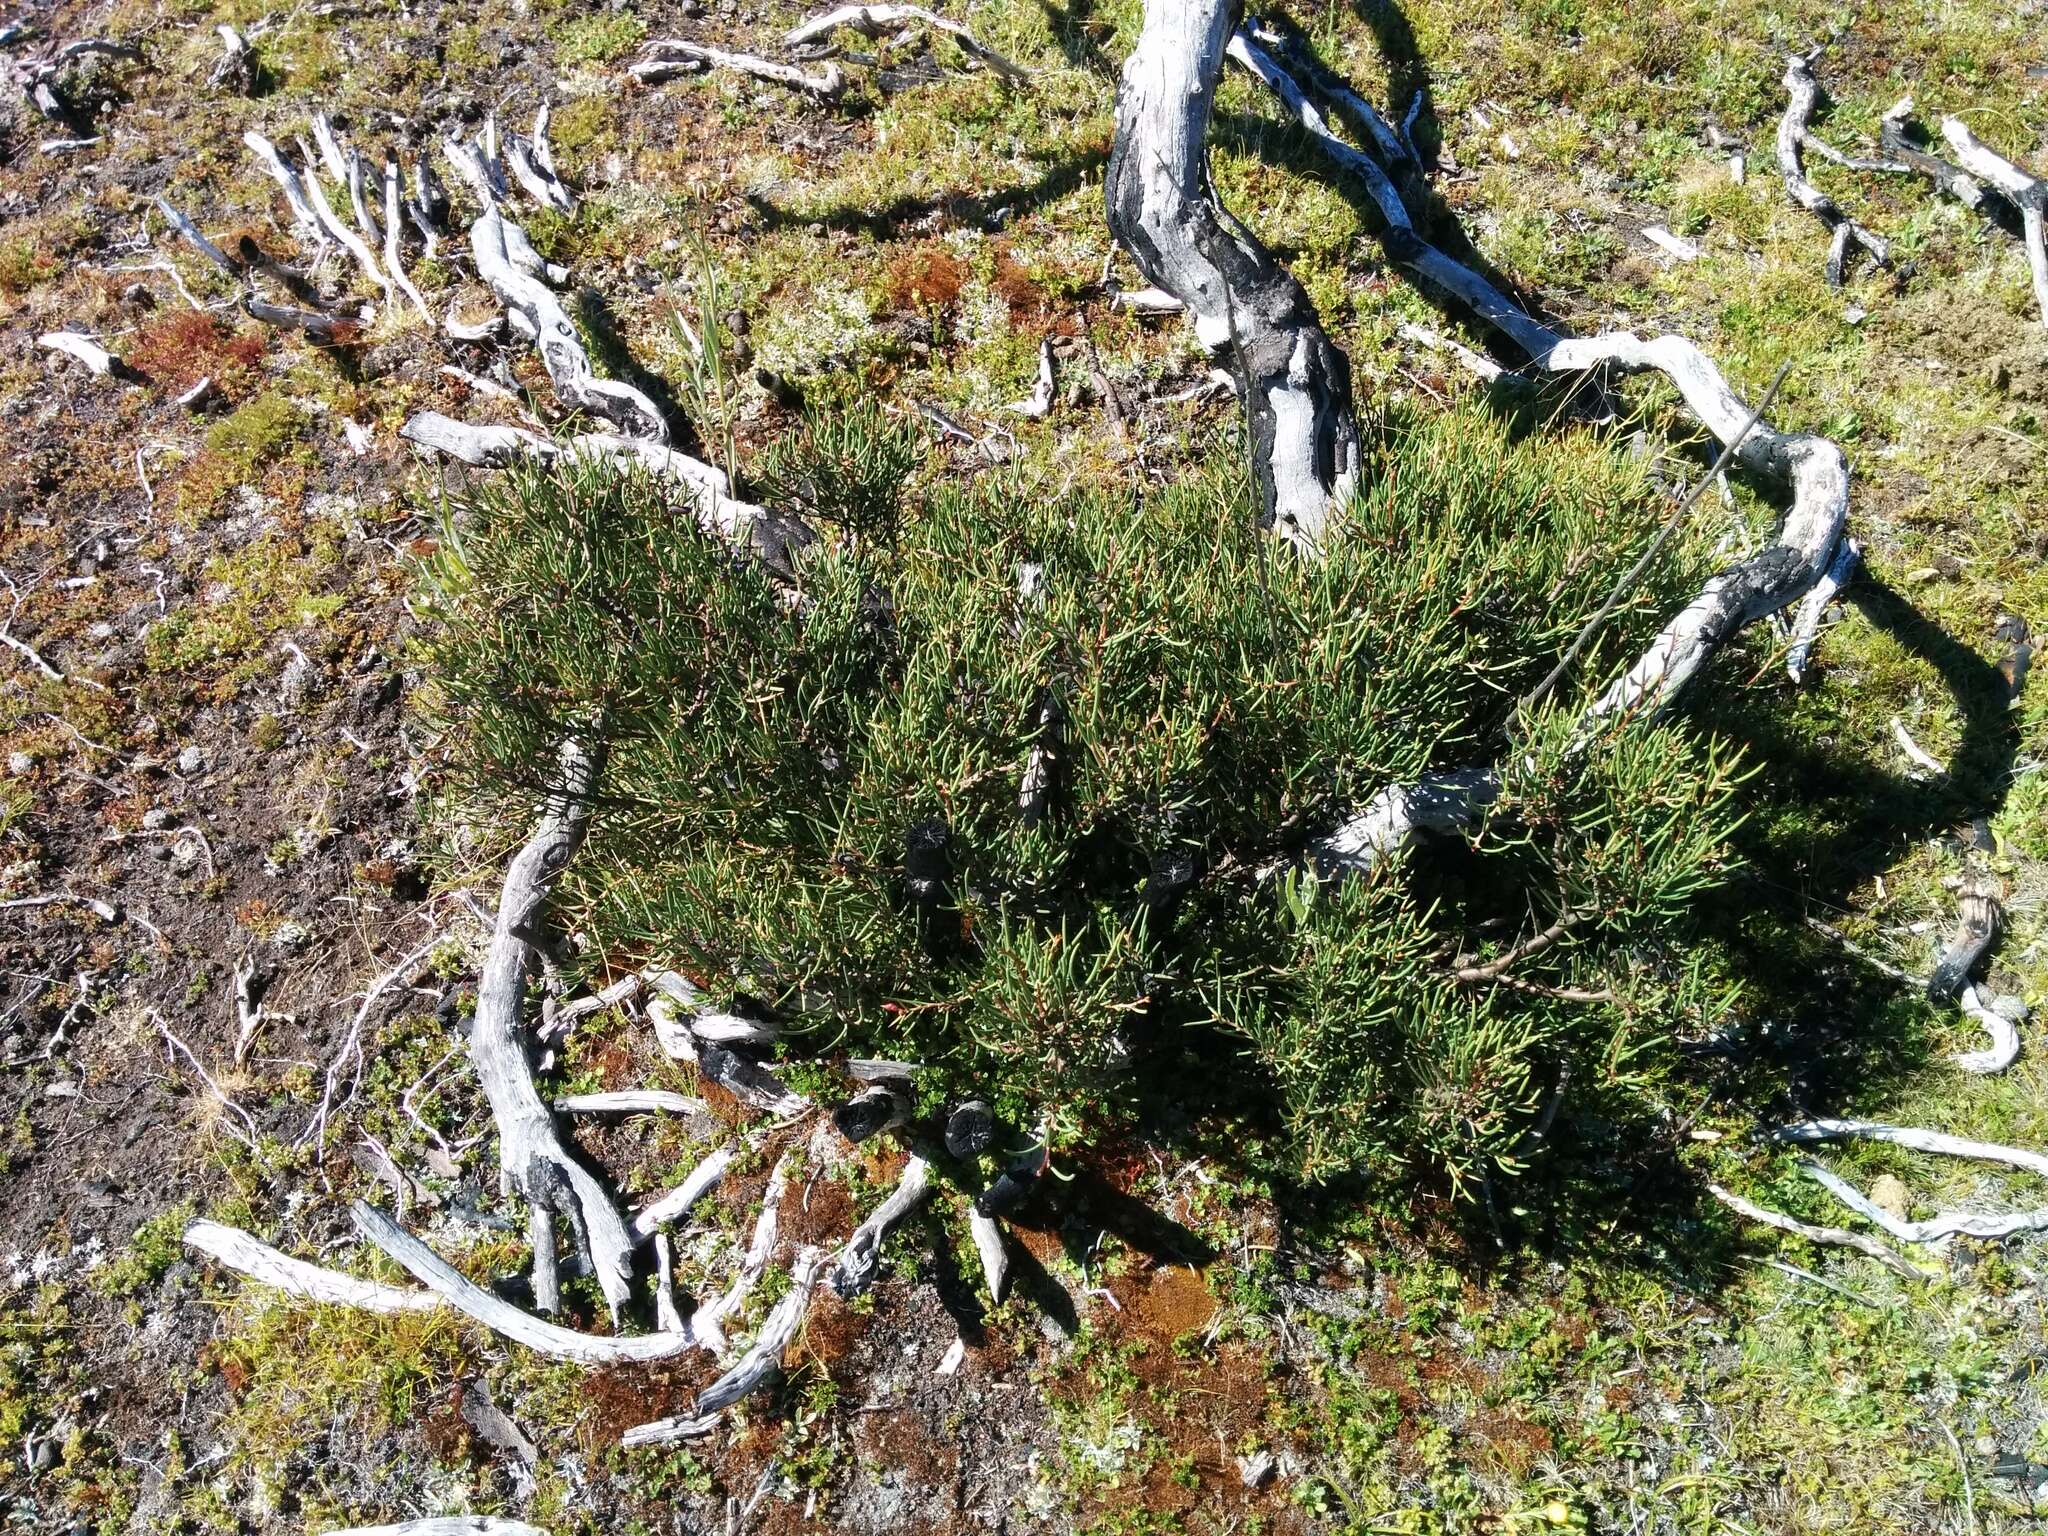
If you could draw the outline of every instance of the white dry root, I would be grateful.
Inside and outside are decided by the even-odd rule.
[[[929,1166],[922,1157],[910,1158],[893,1193],[856,1230],[832,1268],[828,1281],[840,1296],[850,1298],[869,1289],[878,1273],[882,1242],[889,1229],[925,1199],[929,1192]]]
[[[547,1311],[555,1295],[552,1217],[560,1214],[572,1223],[579,1246],[586,1249],[614,1320],[631,1297],[634,1243],[613,1201],[598,1180],[564,1145],[553,1113],[540,1095],[530,1066],[521,1009],[541,933],[548,887],[580,846],[587,826],[590,800],[600,777],[603,752],[571,738],[559,750],[557,787],[545,805],[539,826],[509,867],[479,987],[470,1035],[470,1054],[490,1103],[499,1136],[503,1186],[526,1200],[533,1219],[536,1294]]]
[[[185,1244],[244,1277],[298,1299],[328,1305],[344,1306],[383,1314],[435,1310],[445,1304],[435,1293],[365,1280],[290,1257],[241,1230],[204,1220],[190,1223],[182,1237]]]
[[[225,89],[241,97],[253,94],[257,78],[258,64],[254,49],[245,36],[232,25],[220,24],[215,29],[222,45],[223,55],[215,64],[209,76],[209,83],[217,89]]]
[[[658,1198],[645,1207],[633,1218],[632,1229],[635,1238],[643,1240],[656,1235],[663,1224],[679,1220],[720,1181],[733,1156],[732,1148],[720,1147],[705,1157],[677,1188]]]
[[[923,7],[909,4],[845,5],[811,19],[788,31],[783,38],[785,46],[798,47],[818,42],[844,27],[870,38],[879,38],[892,29],[913,21],[952,37],[963,52],[1011,84],[1021,84],[1029,80],[1028,72],[980,42],[965,26],[940,16]]]
[[[1790,680],[1796,684],[1803,682],[1827,607],[1852,578],[1861,560],[1861,547],[1853,537],[1844,535],[1829,566],[1820,579],[1802,598],[1793,625],[1793,637],[1786,656],[1786,668]]]
[[[640,59],[628,72],[644,83],[655,84],[679,74],[709,68],[723,68],[790,88],[825,102],[836,100],[845,90],[846,77],[836,64],[826,61],[814,75],[799,68],[750,55],[676,39],[659,39],[645,45]]]
[[[1006,1288],[1009,1262],[1000,1222],[971,1205],[969,1212],[970,1234],[981,1264],[986,1285],[993,1303],[1001,1303]]]
[[[70,330],[43,334],[38,340],[38,346],[72,357],[98,377],[119,376],[124,373],[124,366],[118,357],[88,337]]]
[[[1873,1258],[1904,1278],[1918,1278],[1919,1272],[1896,1251],[1872,1238],[1840,1228],[1814,1225],[1755,1204],[1717,1184],[1711,1184],[1707,1187],[1717,1200],[1748,1219],[1821,1245],[1845,1247]]]
[[[2048,326],[2048,222],[2043,219],[2048,210],[2048,182],[2033,176],[1982,144],[1961,119],[1951,116],[1942,120],[1942,133],[1962,168],[1999,191],[2019,212],[2034,291],[2044,326]]]
[[[451,1306],[504,1337],[550,1357],[593,1366],[646,1362],[673,1358],[700,1345],[691,1331],[633,1336],[598,1336],[562,1327],[527,1313],[466,1279],[419,1240],[404,1232],[390,1217],[361,1201],[351,1207],[355,1222],[365,1237]]]
[[[40,114],[50,121],[65,125],[69,120],[69,111],[55,88],[66,68],[75,61],[92,56],[138,63],[143,59],[137,46],[102,37],[87,37],[53,48],[4,61],[10,74]]]
[[[1006,409],[1029,419],[1042,419],[1050,413],[1053,404],[1056,385],[1052,344],[1049,337],[1042,340],[1039,351],[1037,376],[1032,392],[1025,399],[1009,403]]]
[[[1928,1130],[1853,1119],[1815,1119],[1783,1126],[1771,1135],[1779,1143],[1806,1144],[1849,1139],[1875,1140],[1930,1154],[1993,1162],[2048,1178],[2048,1154],[1966,1139]],[[1801,1162],[1801,1169],[1854,1211],[1898,1240],[1916,1244],[1937,1244],[1955,1236],[1994,1239],[2048,1227],[2048,1207],[2013,1213],[1945,1212],[1923,1221],[1907,1221],[1883,1210],[1842,1179],[1815,1162]]]
[[[562,1096],[553,1102],[557,1113],[589,1115],[609,1115],[663,1113],[708,1115],[708,1108],[702,1100],[665,1090],[626,1090]]]
[[[1603,369],[1663,372],[1692,411],[1752,475],[1789,491],[1792,504],[1776,540],[1761,553],[1714,577],[1587,712],[1587,726],[1620,713],[1657,710],[1673,698],[1726,640],[1746,625],[1796,601],[1821,580],[1834,559],[1846,518],[1850,477],[1845,457],[1832,442],[1807,434],[1781,434],[1756,419],[1713,364],[1692,342],[1672,335],[1645,340],[1625,332],[1586,338],[1561,338],[1479,274],[1420,239],[1394,175],[1380,157],[1411,156],[1394,131],[1349,89],[1319,78],[1316,87],[1365,122],[1377,155],[1340,138],[1293,73],[1283,67],[1264,44],[1279,42],[1272,33],[1245,30],[1228,39],[1228,55],[1276,94],[1288,112],[1338,165],[1358,177],[1381,212],[1388,250],[1418,275],[1456,298],[1527,352],[1536,366],[1555,375]],[[1498,777],[1489,769],[1475,768],[1433,774],[1416,784],[1385,788],[1314,847],[1316,863],[1324,872],[1363,871],[1413,843],[1425,831],[1447,831],[1469,824],[1498,793]],[[1199,222],[1199,214],[1183,210],[1179,218]]]
[[[1832,161],[1854,169],[1895,170],[1890,162],[1860,160],[1844,156],[1811,133],[1809,124],[1821,91],[1807,55],[1789,55],[1784,82],[1789,98],[1777,130],[1776,147],[1781,175],[1792,200],[1831,229],[1831,245],[1825,271],[1830,287],[1843,286],[1847,256],[1852,243],[1865,249],[1880,268],[1890,265],[1889,244],[1846,215],[1835,202],[1812,183],[1805,174],[1801,150],[1810,149]]]
[[[1118,93],[1116,137],[1106,176],[1108,225],[1149,281],[1183,303],[1204,349],[1236,372],[1247,418],[1264,522],[1306,552],[1319,545],[1331,508],[1344,504],[1359,470],[1360,443],[1352,411],[1349,363],[1330,341],[1302,287],[1252,235],[1216,204],[1209,176],[1206,140],[1220,73],[1239,8],[1230,0],[1149,0],[1138,42],[1125,64]]]

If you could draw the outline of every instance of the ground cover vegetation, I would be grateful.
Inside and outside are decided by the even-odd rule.
[[[2033,1204],[2028,1175],[1869,1141],[1816,1152],[1754,1135],[1807,1114],[1859,1114],[2024,1146],[2048,1146],[2048,1082],[2031,1024],[2006,1074],[1958,1072],[1977,1027],[1915,986],[1945,947],[1965,885],[1996,889],[2005,923],[1978,979],[2040,1007],[2048,734],[2008,617],[2042,619],[2043,335],[2013,235],[1922,182],[1809,159],[1812,178],[1892,251],[1828,287],[1825,230],[1771,172],[1786,53],[1824,43],[1816,135],[1869,156],[1901,94],[2040,169],[2048,40],[2037,6],[1352,5],[1294,10],[1317,55],[1411,127],[1431,171],[1428,223],[1553,318],[1690,335],[1753,401],[1789,361],[1771,419],[1844,446],[1863,561],[1795,687],[1778,629],[1757,625],[1663,719],[1622,718],[1586,741],[1577,711],[1712,569],[1765,539],[1777,510],[1737,474],[1711,491],[1543,708],[1520,706],[1712,454],[1663,384],[1480,383],[1414,326],[1489,348],[1489,333],[1403,276],[1362,193],[1238,74],[1223,79],[1211,147],[1218,193],[1294,271],[1351,363],[1364,451],[1357,502],[1318,565],[1257,532],[1244,426],[1179,319],[1132,314],[1105,284],[1101,173],[1139,5],[985,5],[951,11],[1032,78],[1014,90],[938,39],[859,39],[833,102],[717,70],[641,90],[622,71],[649,37],[767,52],[801,7],[173,8],[125,3],[40,12],[8,52],[101,32],[142,48],[66,69],[73,130],[0,108],[0,503],[10,649],[0,656],[0,901],[103,898],[3,910],[6,1235],[0,1246],[0,1501],[16,1524],[62,1531],[305,1532],[459,1511],[574,1532],[789,1530],[2025,1532],[2048,1476],[2040,1237],[1904,1246],[1905,1270],[1743,1221],[1708,1192],[1876,1235],[1801,1170],[1815,1157],[1902,1218]],[[201,1215],[328,1266],[401,1281],[349,1228],[348,1201],[377,1200],[477,1280],[518,1289],[527,1258],[462,1050],[495,896],[565,729],[608,742],[590,834],[553,896],[575,987],[659,959],[729,1006],[779,1017],[786,1080],[830,1103],[851,1055],[918,1058],[923,1123],[968,1091],[993,1097],[1012,1146],[1046,1134],[1053,1171],[1011,1223],[1013,1283],[994,1304],[975,1273],[968,1164],[890,1238],[876,1288],[814,1307],[776,1383],[702,1441],[633,1449],[621,1431],[689,1408],[709,1366],[553,1363],[451,1316],[307,1308],[196,1260],[178,1238]],[[396,435],[418,409],[575,431],[525,347],[452,353],[516,405],[441,371],[449,348],[399,303],[325,344],[241,316],[222,277],[162,229],[153,196],[296,260],[283,204],[236,140],[330,110],[357,141],[475,131],[484,101],[554,106],[553,144],[579,207],[523,215],[604,371],[647,387],[746,497],[808,520],[826,540],[780,580],[695,531],[670,485],[583,467],[476,475],[420,463]],[[895,1187],[908,1146],[887,1132],[844,1161],[758,1141],[676,1233],[683,1282],[728,1272],[786,1155],[785,1231],[831,1243]],[[1359,794],[1470,762],[1500,765],[1503,793],[1476,825],[1361,879],[1318,879],[1311,842]],[[556,1045],[548,1093],[704,1088],[626,1007],[587,1013]],[[573,1143],[634,1202],[669,1188],[746,1123],[579,1120]],[[91,330],[141,375],[99,379],[35,346],[54,329]],[[220,20],[252,38],[252,94],[211,88]],[[359,1023],[361,1090],[313,1137],[314,1115]],[[729,1326],[743,1344],[791,1286],[780,1254]],[[413,276],[481,308],[454,241]],[[1045,339],[1059,368],[1049,413],[1017,416]],[[567,1321],[609,1330],[595,1284],[569,1279]],[[1457,980],[1585,911],[1498,977]],[[220,392],[210,415],[176,404],[202,375]],[[264,1015],[244,1049],[243,967]]]

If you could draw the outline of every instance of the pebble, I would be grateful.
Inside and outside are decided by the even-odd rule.
[[[189,775],[198,773],[204,769],[206,762],[205,755],[197,745],[187,747],[181,751],[177,759],[177,768],[181,773]]]

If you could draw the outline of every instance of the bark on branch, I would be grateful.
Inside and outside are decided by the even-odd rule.
[[[1307,551],[1320,543],[1333,503],[1341,504],[1356,481],[1360,457],[1348,362],[1329,340],[1305,291],[1254,237],[1216,202],[1209,174],[1206,141],[1219,76],[1238,13],[1235,0],[1148,0],[1139,41],[1125,66],[1118,95],[1116,136],[1107,171],[1106,201],[1110,231],[1131,253],[1147,280],[1183,303],[1211,357],[1233,368],[1249,420],[1253,465],[1265,524]]]

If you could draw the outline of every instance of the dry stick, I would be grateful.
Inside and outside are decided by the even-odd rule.
[[[1582,650],[1631,589],[1635,586],[1710,485],[1714,484],[1736,456],[1740,446],[1767,411],[1792,367],[1789,361],[1782,365],[1740,431],[1727,439],[1707,473],[1680,502],[1636,562],[1617,582],[1606,600],[1577,635],[1550,673],[1523,698],[1521,708],[1525,711],[1535,709],[1565,675]]]
[[[1878,1261],[1904,1278],[1920,1278],[1919,1272],[1900,1254],[1875,1239],[1839,1228],[1814,1225],[1752,1203],[1717,1184],[1710,1184],[1708,1188],[1715,1198],[1744,1217],[1822,1245],[1846,1247]]]
[[[632,68],[636,77],[652,82],[661,78],[661,68],[679,61],[690,66],[725,68],[803,92],[829,103],[844,92],[846,76],[834,63],[826,62],[816,75],[805,74],[801,69],[750,55],[692,43],[679,39],[660,39],[646,44],[641,60]]]
[[[1999,190],[2019,210],[2036,301],[2041,311],[2043,325],[2048,327],[2048,221],[2044,221],[2044,210],[2048,210],[2048,183],[2027,173],[1977,140],[1967,125],[1955,116],[1944,117],[1941,131],[1963,167]]]
[[[385,213],[384,259],[392,279],[405,294],[430,327],[434,324],[434,316],[418,287],[402,268],[401,233],[400,167],[395,157],[386,157],[383,169],[383,193]]]
[[[565,1096],[556,1099],[553,1104],[558,1113],[591,1115],[662,1113],[705,1115],[710,1112],[703,1100],[664,1090],[625,1090]]]
[[[361,1043],[364,1028],[375,1004],[391,986],[403,980],[442,940],[438,931],[405,956],[371,984],[351,1021],[349,1028],[324,1075],[322,1098],[313,1118],[295,1142],[294,1146],[321,1145],[330,1116],[352,1100],[360,1079],[363,1062]],[[336,1097],[342,1074],[353,1061],[354,1075],[345,1094]]]
[[[1966,1139],[1928,1130],[1850,1119],[1815,1119],[1782,1126],[1770,1136],[1776,1142],[1802,1144],[1854,1138],[1877,1140],[1931,1154],[1997,1162],[2048,1178],[2048,1154]],[[1943,1213],[1924,1221],[1906,1222],[1882,1210],[1843,1180],[1814,1162],[1801,1162],[1800,1170],[1820,1183],[1846,1205],[1903,1242],[1934,1243],[1959,1235],[1990,1239],[2048,1227],[2048,1207],[2004,1215],[1985,1213]]]
[[[1678,692],[1731,634],[1801,596],[1824,573],[1839,542],[1849,500],[1847,460],[1833,443],[1808,434],[1780,434],[1757,422],[1711,361],[1683,337],[1665,336],[1646,341],[1626,332],[1583,338],[1559,338],[1473,270],[1420,241],[1395,181],[1373,157],[1336,137],[1297,83],[1243,30],[1230,39],[1230,55],[1266,84],[1333,159],[1360,177],[1397,239],[1389,243],[1405,263],[1467,304],[1524,348],[1540,367],[1555,374],[1601,367],[1664,372],[1696,415],[1750,471],[1786,486],[1793,502],[1774,545],[1712,578],[1588,712],[1588,723],[1640,707],[1660,707]],[[1322,871],[1365,870],[1411,844],[1423,831],[1463,829],[1498,794],[1499,778],[1488,768],[1432,773],[1416,784],[1388,786],[1314,847],[1315,860]]]
[[[969,1213],[970,1234],[979,1258],[992,1303],[1000,1303],[1003,1298],[1008,1276],[1009,1261],[999,1221],[970,1204]]]
[[[895,1190],[854,1232],[833,1267],[829,1280],[835,1292],[847,1299],[868,1289],[878,1274],[882,1241],[891,1227],[926,1198],[929,1192],[929,1164],[921,1157],[913,1156],[906,1165]]]
[[[1803,597],[1793,625],[1793,638],[1786,655],[1786,668],[1790,680],[1796,684],[1803,681],[1825,610],[1852,577],[1861,560],[1862,549],[1854,538],[1845,534],[1841,540],[1833,560],[1822,577]]]
[[[536,1318],[466,1279],[424,1244],[404,1231],[384,1213],[358,1200],[351,1206],[352,1217],[364,1236],[450,1305],[506,1338],[551,1357],[596,1366],[670,1359],[701,1345],[689,1331],[628,1337],[589,1335]]]
[[[521,1014],[528,975],[540,937],[548,888],[582,843],[602,763],[604,745],[588,746],[571,736],[559,749],[559,778],[544,807],[539,825],[509,866],[479,987],[470,1036],[470,1053],[489,1100],[500,1139],[501,1184],[527,1201],[530,1211],[562,1214],[574,1225],[579,1246],[587,1250],[614,1320],[631,1296],[633,1242],[613,1201],[596,1178],[563,1144],[554,1116],[535,1086]],[[554,1252],[536,1244],[536,1294],[544,1292]]]
[[[787,32],[782,39],[785,46],[796,47],[816,41],[845,26],[873,39],[881,36],[889,28],[914,20],[952,36],[962,51],[991,70],[1008,83],[1020,84],[1029,80],[1028,72],[980,42],[966,27],[919,6],[908,4],[846,5],[812,18]]]
[[[1790,54],[1783,82],[1789,98],[1777,130],[1776,144],[1781,176],[1792,199],[1828,227],[1833,236],[1825,273],[1830,287],[1842,287],[1848,247],[1852,241],[1867,250],[1880,268],[1890,265],[1888,243],[1856,223],[1806,177],[1801,158],[1801,146],[1812,147],[1826,158],[1860,169],[1890,169],[1885,163],[1856,161],[1843,156],[1811,135],[1809,124],[1821,92],[1807,56]]]
[[[244,1277],[302,1300],[386,1314],[438,1310],[446,1303],[435,1293],[364,1280],[294,1258],[235,1228],[204,1220],[191,1223],[183,1233],[183,1243]]]

